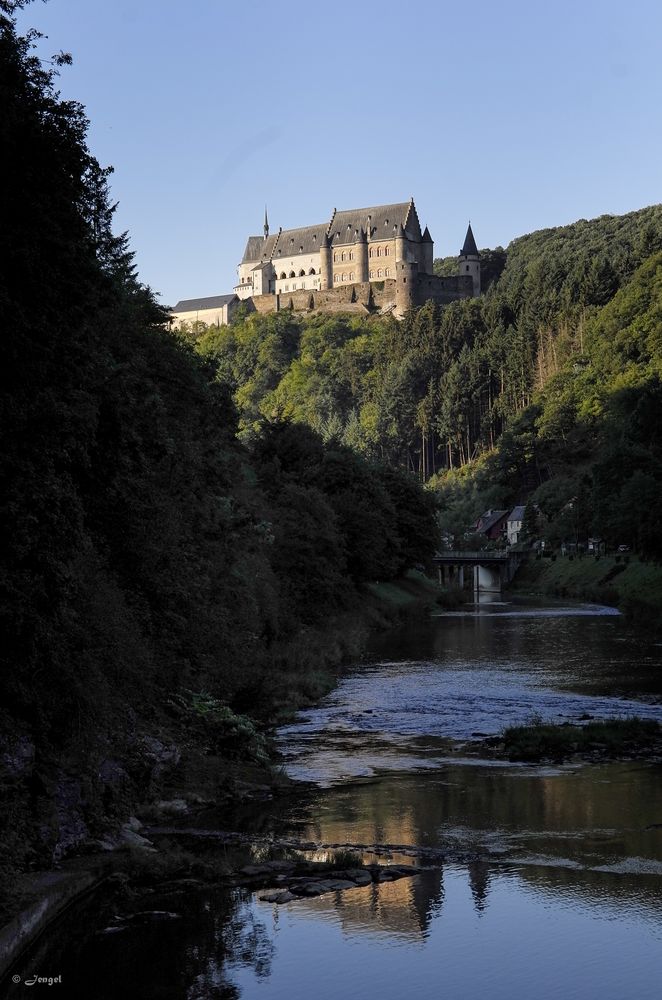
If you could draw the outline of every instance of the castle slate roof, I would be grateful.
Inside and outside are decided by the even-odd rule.
[[[258,262],[264,258],[269,259],[271,256],[276,243],[278,239],[278,234],[268,236],[265,241],[264,236],[249,236],[241,263]]]
[[[181,300],[172,308],[171,312],[176,313],[199,311],[217,308],[221,308],[236,298],[235,293],[214,296],[187,300]]]
[[[461,255],[466,256],[472,256],[470,255],[478,256],[479,252],[475,240],[472,230],[471,224],[469,224],[463,247],[462,246]]]
[[[524,521],[525,505],[518,505],[512,509],[507,518],[508,522]]]
[[[331,241],[335,245],[355,243],[357,233],[362,227],[368,231],[368,216],[370,216],[370,231],[367,238],[374,240],[394,238],[398,225],[402,225],[410,237],[420,239],[420,227],[413,201],[357,209],[336,211],[328,228]]]
[[[319,252],[320,248],[323,244],[328,223],[321,223],[316,225],[280,231],[273,255],[274,262],[280,259],[301,254],[311,254]]]

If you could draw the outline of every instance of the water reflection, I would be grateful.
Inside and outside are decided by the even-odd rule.
[[[26,960],[19,973],[62,974],[68,998],[164,1000],[372,1000],[484,998],[503,1000],[599,997],[603,1000],[657,997],[662,976],[662,764],[616,763],[586,766],[541,767],[492,763],[458,755],[446,737],[488,731],[540,709],[570,718],[588,709],[593,714],[617,714],[632,705],[642,714],[662,715],[661,647],[640,639],[620,618],[599,613],[571,616],[556,607],[542,614],[493,603],[487,608],[408,629],[375,645],[375,662],[351,674],[323,706],[280,734],[290,771],[317,775],[330,784],[313,798],[307,827],[298,829],[302,838],[328,844],[390,845],[394,862],[412,860],[397,850],[417,845],[431,865],[417,877],[275,906],[240,890],[156,891],[117,912],[118,901],[101,908],[95,900],[72,912]],[[174,912],[169,920],[122,920],[137,909]],[[466,863],[431,864],[439,851],[468,853]],[[24,987],[8,985],[8,995],[24,995]]]

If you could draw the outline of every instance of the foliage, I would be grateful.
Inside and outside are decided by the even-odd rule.
[[[269,401],[303,342],[306,357],[321,357],[329,372],[318,394],[349,392],[365,368],[358,329],[348,322],[304,331],[297,317],[242,318],[232,327],[196,333],[197,342],[167,333],[167,316],[137,277],[126,235],[114,236],[108,172],[91,155],[86,144],[87,121],[79,104],[59,99],[53,73],[33,55],[34,36],[19,37],[11,14],[18,4],[0,4],[0,130],[6,170],[0,238],[5,265],[0,276],[0,306],[11,322],[0,348],[6,390],[0,399],[3,560],[0,569],[0,613],[4,630],[0,698],[5,714],[0,742],[4,761],[22,741],[34,750],[34,779],[8,777],[12,801],[3,813],[3,840],[11,846],[13,863],[47,863],[58,838],[53,795],[64,765],[86,782],[86,805],[98,819],[108,807],[98,776],[104,759],[134,760],[142,737],[171,725],[177,697],[187,698],[188,710],[175,716],[188,735],[226,752],[264,755],[252,723],[236,712],[250,690],[263,703],[275,687],[274,672],[309,655],[311,627],[355,600],[357,587],[373,576],[389,578],[416,562],[435,530],[431,504],[415,484],[395,477],[337,443],[330,425],[305,439],[302,427],[262,427],[278,401]],[[342,357],[341,346],[356,341],[349,357]],[[10,839],[10,825],[20,826],[20,838]]]
[[[608,755],[623,754],[634,755],[650,750],[651,746],[657,744],[662,736],[662,728],[657,721],[629,717],[618,719],[590,722],[580,726],[567,723],[559,725],[537,721],[530,725],[506,728],[503,735],[504,750],[511,760],[528,761],[538,761],[542,759],[563,760],[576,753],[584,753],[596,750]]]

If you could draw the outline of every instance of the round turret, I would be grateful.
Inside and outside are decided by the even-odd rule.
[[[481,288],[480,261],[480,257],[470,223],[468,229],[459,259],[459,272],[460,276],[467,276],[471,277],[473,285],[473,297],[479,297]]]
[[[332,249],[328,233],[325,233],[320,246],[320,263],[321,267],[320,282],[320,289],[325,290],[332,289],[333,285]]]

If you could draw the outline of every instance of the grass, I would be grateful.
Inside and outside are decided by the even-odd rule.
[[[563,760],[575,754],[599,751],[606,756],[623,755],[637,755],[655,746],[662,738],[662,728],[658,722],[637,717],[631,717],[602,721],[590,722],[585,725],[576,725],[568,723],[557,725],[549,723],[537,722],[530,725],[506,728],[503,735],[505,753],[513,761],[538,761],[544,759]]]
[[[559,556],[553,561],[549,559],[532,559],[520,568],[511,589],[517,591],[583,599],[616,606],[632,619],[650,624],[659,619],[662,608],[662,566],[651,562],[644,562],[635,555],[627,556],[628,562],[621,556],[602,556],[598,558],[586,555],[581,558]]]
[[[349,849],[341,849],[334,852],[330,860],[334,868],[339,869],[348,869],[361,868],[363,865],[363,860],[361,855]]]

